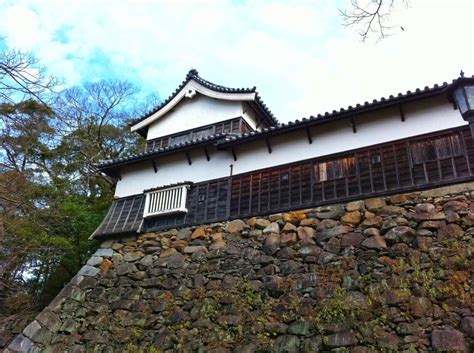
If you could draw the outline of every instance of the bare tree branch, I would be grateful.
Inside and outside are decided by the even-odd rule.
[[[16,50],[7,50],[0,53],[0,102],[11,103],[33,97],[44,103],[45,95],[51,92],[60,82],[54,77],[46,74],[45,69],[39,65],[38,60],[33,55]]]
[[[359,0],[351,0],[351,9],[339,10],[344,22],[344,26],[349,27],[356,27],[363,42],[367,40],[371,34],[377,34],[378,36],[377,42],[391,35],[393,30],[396,26],[389,25],[390,21],[390,16],[396,6],[401,3],[408,7],[409,3],[409,0],[369,0],[362,2]],[[404,29],[400,26],[403,31]]]

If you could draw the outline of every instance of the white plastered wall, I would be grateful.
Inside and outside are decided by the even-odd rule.
[[[192,162],[190,166],[184,152],[166,156],[155,159],[157,168],[156,174],[150,160],[139,164],[126,167],[121,170],[121,179],[117,184],[115,194],[116,197],[122,197],[142,193],[143,190],[155,187],[185,181],[190,181],[197,182],[211,179],[222,176],[228,176],[230,172],[231,157],[228,152],[218,151],[214,148],[207,147],[210,157],[208,162],[202,147],[188,152]]]
[[[171,111],[151,124],[148,131],[147,140],[153,139],[191,129],[242,116],[243,112],[242,107],[242,103],[238,101],[228,101],[211,98],[198,93],[191,99],[185,98]]]
[[[243,102],[242,105],[242,109],[243,111],[242,116],[250,126],[252,129],[257,130],[258,120],[257,116],[255,112],[248,104]]]
[[[154,173],[151,162],[147,162],[126,168],[122,172],[122,179],[117,185],[116,196],[121,197],[139,193],[148,188],[183,181],[192,181],[196,182],[228,176],[230,171],[229,165],[233,163],[233,173],[237,174],[263,168],[326,155],[385,142],[423,134],[431,132],[461,126],[466,124],[457,110],[442,97],[438,97],[404,105],[405,121],[402,123],[398,108],[385,109],[378,112],[357,116],[355,120],[358,133],[354,133],[348,119],[311,127],[313,143],[309,145],[305,129],[276,136],[270,138],[272,153],[268,153],[267,145],[264,140],[256,140],[236,147],[237,161],[233,161],[231,154],[227,151],[212,150],[211,161],[207,161],[201,148],[191,152],[193,164],[189,166],[184,152],[168,157],[158,158],[158,173]]]

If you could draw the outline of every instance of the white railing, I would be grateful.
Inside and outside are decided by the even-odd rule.
[[[186,203],[187,191],[189,187],[187,184],[154,191],[148,192],[146,196],[144,212],[144,217],[174,213],[181,212],[187,212]]]

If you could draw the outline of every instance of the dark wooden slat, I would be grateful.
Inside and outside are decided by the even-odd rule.
[[[459,135],[460,135],[461,139],[462,147],[464,156],[465,156],[466,161],[469,173],[469,175],[472,175],[472,173],[469,158],[468,154],[465,140],[464,136],[464,132],[462,130]]]
[[[397,183],[397,187],[400,188],[400,178],[398,164],[397,155],[395,145],[392,145],[393,156],[395,165],[395,170]]]
[[[375,191],[374,184],[372,169],[372,164],[371,155],[369,152],[368,158],[369,176],[370,184],[372,193],[373,192]]]
[[[410,177],[412,185],[413,187],[415,184],[413,174],[413,170],[412,165],[413,165],[411,153],[410,144],[409,142],[404,143],[406,144],[407,153],[408,163],[410,175]]]
[[[217,186],[216,204],[215,212],[214,213],[214,218],[218,219],[219,202],[220,199],[221,181],[218,181]]]
[[[426,163],[423,163],[422,166],[423,166],[423,170],[425,181],[426,182],[428,183],[429,182],[429,178],[427,170]]]
[[[207,219],[209,203],[209,195],[210,183],[207,183],[206,190],[205,206],[204,209],[205,210],[204,215],[204,219]]]
[[[385,169],[384,164],[384,160],[383,149],[379,147],[380,161],[382,173],[383,182],[384,186],[384,190],[387,191],[387,185]]]
[[[242,191],[242,183],[243,177],[242,175],[239,179],[239,185],[240,185],[239,189],[238,206],[238,214],[241,214],[241,207]]]
[[[253,174],[251,174],[250,177],[249,194],[249,202],[248,213],[251,214],[252,210],[252,201],[253,183]]]
[[[122,227],[122,229],[125,229],[126,224],[127,226],[128,220],[132,212],[135,201],[135,198],[133,198],[132,201],[129,211]]]

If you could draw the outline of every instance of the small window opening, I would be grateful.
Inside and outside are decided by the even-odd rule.
[[[371,156],[371,160],[372,164],[377,164],[381,163],[381,157],[378,153],[377,155],[373,155]]]
[[[198,201],[199,203],[203,203],[206,199],[206,194],[204,193],[199,193],[198,197]]]

